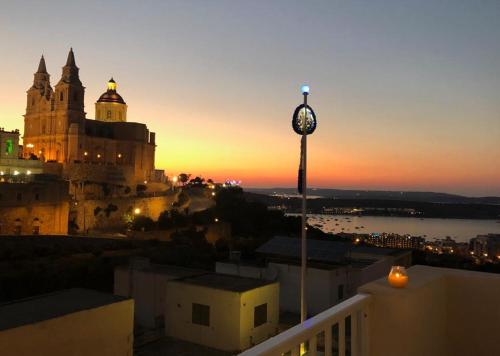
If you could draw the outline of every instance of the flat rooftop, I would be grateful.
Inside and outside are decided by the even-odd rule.
[[[0,304],[0,331],[40,322],[85,310],[93,309],[102,306],[130,299],[123,297],[87,289],[75,288],[47,294],[41,295]]]
[[[331,240],[307,239],[307,248],[308,260],[325,263],[340,264],[357,263],[361,266],[366,266],[375,261],[377,257],[398,255],[407,253],[407,250],[361,246],[354,245],[348,242],[334,241]],[[271,239],[258,248],[255,252],[271,257],[295,259],[300,259],[301,255],[301,239],[297,238],[282,236],[276,236]],[[356,255],[365,255],[363,258],[356,257]]]
[[[235,292],[243,292],[247,291],[275,283],[276,282],[237,276],[214,273],[206,273],[206,274],[188,277],[174,281],[177,282],[223,290]]]
[[[133,266],[134,270],[137,271],[165,275],[178,278],[182,278],[202,274],[209,273],[210,271],[172,265],[168,265],[152,264],[149,263],[144,265],[138,266]],[[116,269],[125,271],[129,271],[129,265],[123,265],[116,267]]]

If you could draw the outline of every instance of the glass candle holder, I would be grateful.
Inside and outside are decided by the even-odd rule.
[[[408,276],[405,267],[401,266],[393,266],[390,271],[390,272],[388,276],[388,281],[391,286],[397,288],[403,288],[407,285],[408,281]]]

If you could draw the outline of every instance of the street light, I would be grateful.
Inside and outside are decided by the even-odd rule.
[[[296,108],[292,120],[292,126],[294,131],[301,136],[301,153],[298,180],[298,190],[302,195],[302,213],[301,236],[301,285],[300,289],[301,301],[301,322],[305,321],[307,317],[306,288],[307,249],[306,241],[307,233],[307,169],[307,135],[311,134],[315,131],[317,123],[315,114],[311,107],[307,105],[307,100],[310,90],[309,85],[301,85],[301,91],[303,98],[303,103]]]
[[[175,188],[176,184],[178,180],[178,176],[173,176],[172,179],[172,192]]]
[[[134,210],[134,214],[137,215],[139,215],[141,213],[141,209],[139,208],[135,208]]]

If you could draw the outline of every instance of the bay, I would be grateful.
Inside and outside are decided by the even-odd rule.
[[[500,223],[496,220],[456,219],[422,218],[366,216],[310,214],[308,217],[308,223],[313,226],[318,228],[327,233],[338,233],[342,232],[351,233],[394,233],[404,235],[421,236],[429,240],[436,238],[441,238],[450,237],[454,239],[458,242],[468,242],[471,238],[481,235],[491,233],[500,234]]]

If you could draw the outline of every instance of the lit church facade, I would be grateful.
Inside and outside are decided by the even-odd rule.
[[[76,65],[74,54],[70,49],[66,64],[63,68],[61,77],[57,84],[52,88],[43,56],[40,61],[32,86],[27,92],[27,105],[24,120],[23,157],[41,160],[43,162],[57,162],[68,168],[87,163],[91,164],[109,166],[122,167],[126,180],[130,182],[139,182],[150,179],[154,176],[155,140],[155,133],[149,131],[146,124],[127,122],[127,105],[117,91],[116,83],[112,78],[108,83],[107,91],[95,102],[96,120],[87,119],[84,109],[84,100],[85,88],[79,78],[79,69]]]

